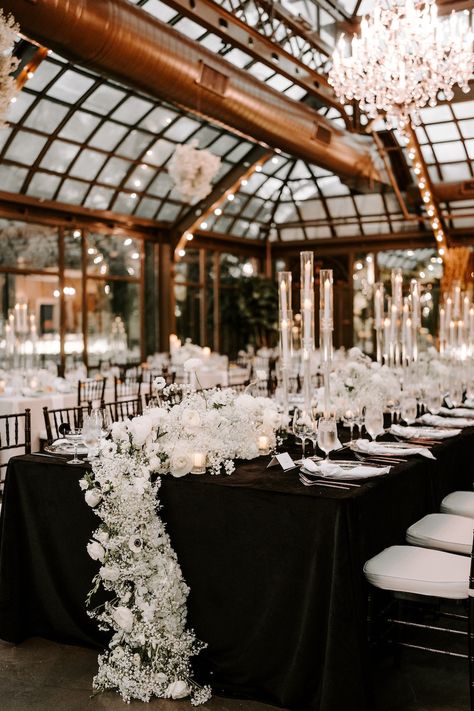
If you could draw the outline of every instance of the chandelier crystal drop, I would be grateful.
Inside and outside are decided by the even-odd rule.
[[[466,94],[470,91],[469,82],[474,71],[473,34],[469,25],[469,13],[453,13],[447,18],[438,18],[435,0],[418,3],[413,0],[375,0],[373,15],[362,18],[359,36],[354,35],[349,46],[342,34],[333,55],[333,64],[329,73],[329,81],[342,103],[349,102],[355,99],[371,119],[385,112],[388,125],[403,131],[410,121],[414,126],[420,123],[419,110],[427,105],[435,107],[440,90],[448,102],[454,97],[453,86],[457,83]]]

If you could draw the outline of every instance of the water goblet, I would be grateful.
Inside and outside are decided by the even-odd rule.
[[[82,460],[77,457],[77,449],[79,444],[83,438],[83,429],[79,427],[72,427],[69,431],[65,433],[66,439],[73,444],[74,448],[74,452],[73,459],[69,460],[67,464],[77,465],[78,464],[82,464]]]
[[[431,414],[436,415],[439,413],[441,406],[441,397],[439,392],[428,392],[425,399],[425,403],[428,410]]]
[[[383,409],[381,405],[370,405],[366,407],[364,421],[367,432],[373,441],[375,441],[378,435],[384,433],[384,428]]]
[[[324,452],[326,456],[325,460],[327,461],[329,457],[328,454],[336,448],[337,438],[337,424],[334,418],[324,418],[319,419],[318,428],[318,435],[317,440],[319,448]]]
[[[305,446],[306,440],[310,438],[313,431],[311,423],[311,417],[306,411],[299,408],[295,408],[293,417],[292,430],[296,438],[301,440],[302,448],[302,457],[305,458]]]
[[[402,399],[400,411],[401,417],[408,425],[412,424],[415,420],[417,416],[417,400],[413,397],[406,397]]]

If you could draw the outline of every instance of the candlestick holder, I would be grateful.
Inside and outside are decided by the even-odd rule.
[[[378,363],[382,365],[383,351],[383,332],[384,310],[384,286],[383,282],[378,282],[374,284],[374,323],[375,335],[376,357]]]
[[[332,343],[333,321],[333,271],[328,269],[320,269],[320,339],[321,361],[323,376],[324,402],[324,415],[326,419],[330,414],[330,377],[333,345]]]
[[[301,349],[303,384],[304,406],[307,414],[311,411],[313,387],[311,377],[311,357],[314,350],[314,253],[310,251],[305,251],[300,253],[300,264],[301,274],[300,278],[301,290],[301,310],[302,326]]]
[[[278,272],[279,307],[279,342],[283,403],[284,424],[287,425],[289,421],[289,375],[291,367],[292,349],[292,274],[288,271]]]

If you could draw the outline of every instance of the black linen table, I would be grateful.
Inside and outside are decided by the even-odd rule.
[[[454,439],[435,446],[436,461],[414,456],[385,476],[364,481],[359,488],[335,489],[316,486],[306,488],[299,482],[297,471],[266,470],[267,458],[240,463],[232,476],[189,475],[182,479],[164,478],[160,491],[161,512],[190,590],[188,622],[208,645],[196,664],[199,679],[210,682],[216,691],[245,698],[255,698],[300,711],[365,711],[372,707],[366,645],[366,587],[361,569],[365,560],[388,545],[404,542],[406,528],[426,513],[437,510],[442,497],[456,488],[472,489],[474,429],[470,428]],[[0,526],[0,638],[16,643],[35,635],[101,648],[108,639],[86,615],[84,601],[98,566],[86,553],[86,545],[99,520],[87,505],[77,482],[85,470],[39,454],[12,458],[7,473]]]

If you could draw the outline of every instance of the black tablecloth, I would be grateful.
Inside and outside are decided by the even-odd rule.
[[[197,676],[227,694],[257,698],[292,709],[331,711],[366,711],[371,705],[366,648],[366,588],[361,569],[365,560],[390,544],[403,543],[406,527],[428,512],[437,510],[443,495],[457,488],[472,489],[474,430],[470,429],[454,440],[435,447],[436,462],[416,456],[386,476],[364,482],[361,488],[346,490],[302,486],[295,471],[266,470],[267,457],[240,464],[232,477],[188,476],[183,479],[164,478],[160,493],[162,513],[190,590],[188,623],[209,646],[196,663]],[[84,470],[45,457],[30,455],[11,459],[7,474],[0,526],[0,638],[17,643],[32,635],[99,647],[107,640],[86,615],[84,601],[98,565],[87,556],[86,545],[99,520],[85,502],[77,482]]]

